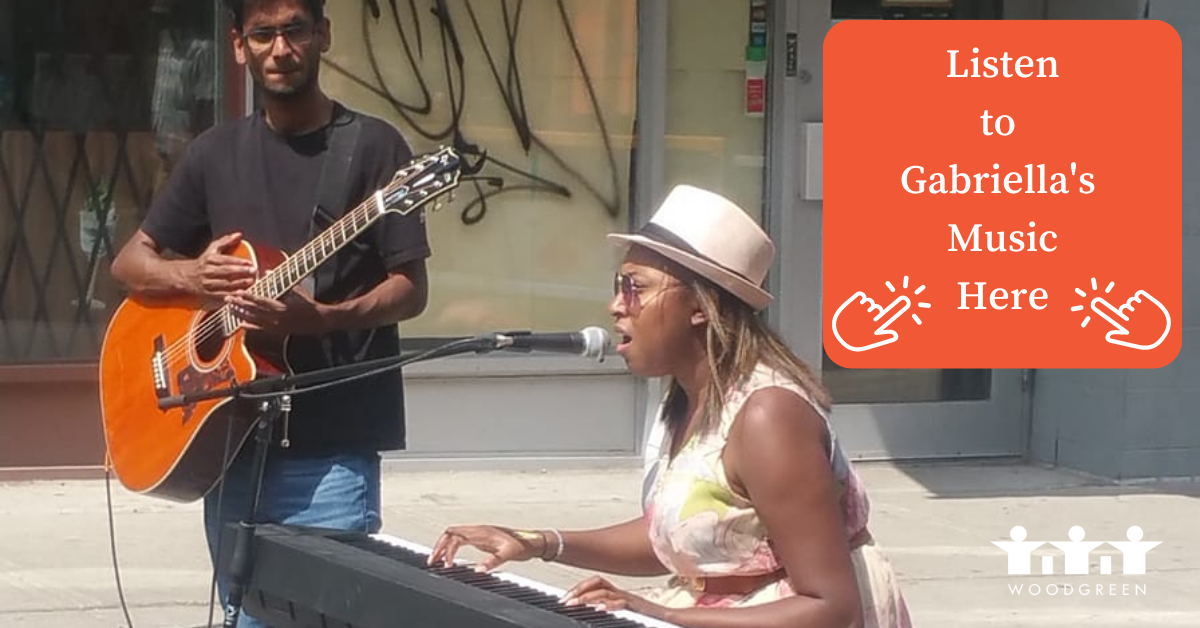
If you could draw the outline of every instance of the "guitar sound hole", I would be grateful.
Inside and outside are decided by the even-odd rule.
[[[194,331],[195,350],[198,357],[202,362],[209,362],[215,360],[221,353],[225,339],[222,328],[217,319],[215,312],[210,312],[201,318]]]

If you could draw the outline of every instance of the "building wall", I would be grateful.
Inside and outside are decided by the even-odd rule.
[[[1192,173],[1200,157],[1200,41],[1200,3],[1184,0],[1152,0],[1149,18],[1165,20],[1179,32],[1183,45],[1183,238],[1183,347],[1171,365],[1158,369],[1041,370],[1036,373],[1030,457],[1116,478],[1200,475],[1200,425],[1195,410],[1200,404],[1200,276],[1200,187]],[[1146,6],[1144,0],[1062,0],[1048,2],[1045,14],[1051,19],[1140,19]],[[1123,122],[1136,126],[1136,117]],[[1040,7],[1022,7],[1037,12]]]
[[[592,457],[615,465],[639,454],[644,428],[644,411],[659,398],[655,383],[633,379],[615,362],[595,366],[570,358],[496,357],[440,361],[411,369],[408,387],[410,450],[396,457],[472,459],[571,458]],[[1155,370],[1044,370],[1036,373],[1029,447],[1030,458],[1111,476],[1200,475],[1200,420],[1195,420],[1192,401],[1200,401],[1200,346],[1194,338],[1200,319],[1200,282],[1196,269],[1200,247],[1200,209],[1194,179],[1184,176],[1184,339],[1180,355],[1170,366]],[[806,195],[806,124],[821,121],[821,41],[831,21],[826,3],[795,0],[773,5],[774,33],[799,32],[799,70],[797,77],[783,77],[773,68],[775,109],[792,113],[765,146],[772,181],[764,192],[763,219],[779,243],[781,260],[772,276],[772,289],[780,296],[771,317],[795,349],[811,363],[820,363],[820,305],[820,273],[803,271],[820,265],[821,202]],[[71,372],[66,380],[48,380],[41,371],[9,366],[0,380],[0,467],[99,465],[103,455],[93,372]],[[1200,80],[1200,3],[1189,0],[1152,0],[1150,18],[1167,20],[1180,32],[1184,46],[1184,173],[1200,156],[1200,140],[1195,125]],[[1138,19],[1146,6],[1146,0],[1006,0],[1006,19]],[[865,405],[858,411],[841,407],[838,426],[852,455],[872,444],[852,419],[877,431],[913,432],[903,415],[912,405]],[[657,10],[656,20],[641,20],[640,30],[657,23],[656,45],[667,48],[667,6],[639,2],[642,17]],[[655,76],[669,72],[671,60],[666,48],[651,56],[644,41],[639,55],[641,64],[657,57]],[[642,177],[645,199],[661,195],[666,172]],[[938,404],[920,410],[969,419],[961,404]],[[639,103],[642,122],[650,120],[645,103]],[[903,449],[889,441],[884,456]],[[647,217],[644,206],[634,223]],[[944,429],[924,432],[945,436]],[[657,146],[659,156],[670,147]]]

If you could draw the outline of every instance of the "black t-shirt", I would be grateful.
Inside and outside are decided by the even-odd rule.
[[[252,244],[269,246],[291,254],[329,225],[313,218],[330,129],[358,117],[362,125],[346,180],[347,198],[329,211],[335,220],[389,182],[399,168],[411,160],[411,150],[396,129],[381,120],[337,106],[330,126],[304,136],[283,136],[271,130],[261,112],[213,127],[194,140],[163,190],[153,202],[141,227],[158,245],[189,257],[197,257],[214,237],[238,231]],[[352,451],[381,451],[405,447],[403,388],[400,374],[394,373],[293,396],[291,416],[275,429],[276,443],[287,433],[293,453],[310,455]],[[403,215],[388,213],[323,265],[314,296],[319,302],[334,303],[364,294],[381,282],[392,268],[430,255],[422,210]],[[399,333],[395,324],[371,330],[335,333],[320,338],[291,336],[288,347],[289,365],[297,372],[396,355],[399,351]]]

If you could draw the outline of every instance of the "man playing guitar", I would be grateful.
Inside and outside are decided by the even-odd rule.
[[[323,264],[308,290],[298,288],[279,299],[268,299],[247,290],[261,274],[253,262],[233,254],[245,241],[294,252],[327,224],[386,184],[413,155],[403,137],[386,122],[348,109],[325,95],[318,82],[320,56],[330,48],[331,35],[322,0],[226,0],[233,19],[231,38],[235,60],[247,67],[260,93],[262,108],[245,118],[224,122],[196,138],[153,203],[141,227],[113,261],[112,275],[138,297],[188,296],[231,307],[246,327],[286,338],[286,365],[297,372],[398,354],[398,322],[421,314],[427,303],[426,259],[430,254],[422,212],[386,215]],[[259,501],[258,520],[375,532],[380,528],[379,452],[405,447],[403,388],[399,374],[391,373],[298,396],[275,430]],[[210,490],[205,497],[205,521],[211,553],[216,557],[219,526],[246,517],[252,484],[252,445],[243,447],[225,474],[223,490]],[[330,167],[331,140],[342,133],[354,138],[344,168]],[[343,193],[313,215],[331,180]],[[243,614],[241,626],[261,625]]]

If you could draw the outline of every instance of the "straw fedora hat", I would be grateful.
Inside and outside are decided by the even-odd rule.
[[[635,244],[656,252],[709,280],[751,306],[757,311],[766,308],[773,297],[761,287],[773,260],[775,248],[769,237],[745,211],[721,195],[688,185],[679,185],[673,189],[647,224],[634,234],[609,234],[607,239],[616,244],[625,246]]]

